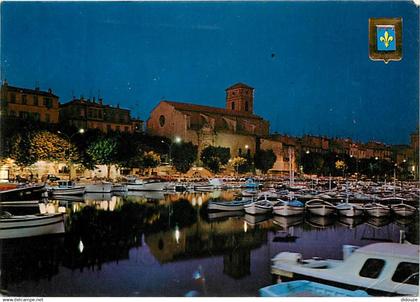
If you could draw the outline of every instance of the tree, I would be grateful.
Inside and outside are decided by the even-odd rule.
[[[87,152],[91,157],[94,160],[95,164],[106,165],[107,167],[107,178],[111,177],[110,176],[110,168],[112,164],[116,162],[117,144],[115,140],[108,138],[100,138],[88,146]]]
[[[142,160],[142,167],[143,167],[147,169],[154,168],[158,166],[160,164],[161,160],[159,155],[152,151],[148,151],[150,152],[144,152]]]
[[[257,151],[254,157],[255,166],[256,168],[261,170],[264,174],[267,173],[268,170],[272,168],[276,160],[276,156],[271,148],[270,150],[261,150]]]
[[[17,165],[22,168],[34,164],[38,159],[30,152],[31,142],[31,133],[21,134],[17,133],[11,137],[10,141],[10,145],[9,154],[10,158],[14,159],[16,164]]]
[[[200,159],[201,159],[205,167],[209,168],[212,172],[217,173],[219,172],[222,165],[226,165],[228,162],[230,158],[230,148],[229,148],[209,146],[204,149],[201,153]]]
[[[237,156],[233,158],[230,163],[234,168],[237,173],[239,168],[239,167],[246,164],[247,162],[248,161],[244,158],[239,156]]]
[[[346,166],[346,165],[344,161],[342,160],[337,160],[335,163],[335,167],[336,169],[342,171],[343,173],[343,177],[345,172]]]
[[[78,158],[77,149],[73,145],[69,144],[68,140],[62,138],[56,134],[44,130],[36,132],[32,137],[30,151],[34,156],[37,160],[54,161],[76,161]]]
[[[190,142],[186,143],[182,142],[181,143],[173,144],[171,148],[172,163],[177,171],[182,172],[180,173],[185,173],[189,170],[196,159],[198,151],[198,147],[194,145]]]

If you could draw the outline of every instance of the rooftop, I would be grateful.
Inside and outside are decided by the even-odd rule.
[[[241,82],[237,83],[231,86],[226,89],[227,90],[238,88],[243,88],[254,89],[254,88],[250,86],[243,83],[239,83]]]
[[[221,115],[225,115],[239,117],[245,117],[247,118],[263,120],[263,118],[254,114],[234,111],[227,110],[223,108],[213,107],[201,105],[171,101],[166,100],[162,100],[162,102],[164,102],[172,106],[177,110],[182,111],[199,112],[216,114]]]
[[[7,84],[3,84],[2,87],[7,87],[8,92],[9,91],[13,91],[21,93],[32,94],[54,97],[58,98],[58,96],[52,93],[51,89],[50,89],[47,91],[43,91],[38,88],[32,89],[24,88],[13,86],[11,86]]]

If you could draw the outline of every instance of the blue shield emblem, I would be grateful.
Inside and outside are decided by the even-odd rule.
[[[395,27],[392,25],[377,25],[376,28],[377,37],[376,41],[378,51],[395,51],[396,49],[396,42]]]

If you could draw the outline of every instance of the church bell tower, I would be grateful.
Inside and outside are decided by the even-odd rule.
[[[253,114],[253,96],[254,88],[242,83],[238,83],[231,86],[226,89],[226,110],[231,111]]]

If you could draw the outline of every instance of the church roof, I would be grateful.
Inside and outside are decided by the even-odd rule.
[[[238,83],[237,83],[231,86],[226,89],[227,90],[238,88],[243,88],[254,89],[254,88],[250,86],[240,82]]]
[[[177,110],[182,111],[197,112],[202,113],[209,113],[228,116],[242,117],[250,119],[256,119],[263,120],[263,118],[259,116],[253,114],[234,111],[227,110],[223,108],[213,107],[201,105],[186,103],[165,100],[161,101],[164,102],[172,106]]]

